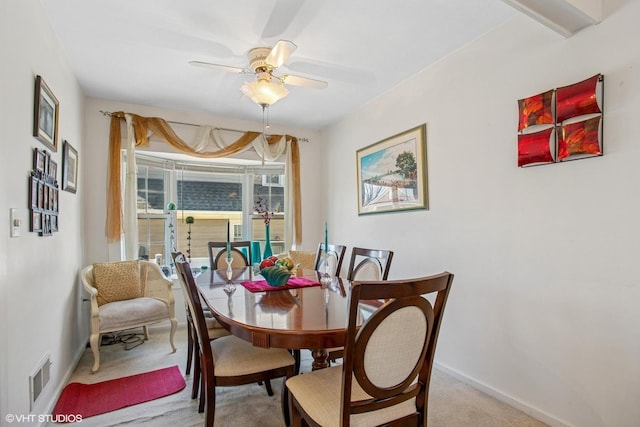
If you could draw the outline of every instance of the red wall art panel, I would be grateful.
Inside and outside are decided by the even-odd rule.
[[[518,166],[522,167],[553,163],[603,155],[602,129],[603,125],[603,75],[599,74],[583,81],[518,100],[519,115],[518,132]]]

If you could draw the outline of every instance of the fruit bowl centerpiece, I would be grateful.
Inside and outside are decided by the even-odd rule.
[[[261,274],[269,285],[275,287],[282,286],[286,285],[288,281],[292,274],[292,272],[286,269],[276,266],[270,266],[272,267],[267,267],[261,270]]]
[[[289,279],[294,272],[294,265],[292,260],[288,257],[280,259],[275,257],[271,257],[264,260],[260,265],[260,270],[261,274],[269,285],[274,287],[286,285]]]

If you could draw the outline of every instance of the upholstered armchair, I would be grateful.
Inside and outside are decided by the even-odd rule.
[[[171,323],[169,340],[173,352],[177,351],[173,341],[177,324],[174,306],[175,301],[171,288],[173,282],[165,278],[159,266],[149,261],[123,261],[121,262],[95,263],[84,268],[81,273],[83,287],[90,294],[91,314],[91,327],[90,344],[94,359],[93,372],[98,371],[100,362],[99,350],[101,334],[143,327],[145,340],[148,339],[148,325],[167,320]]]

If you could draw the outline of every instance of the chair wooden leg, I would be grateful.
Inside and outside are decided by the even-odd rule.
[[[193,333],[194,333],[192,325],[189,318],[187,321],[187,362],[185,372],[188,376],[190,374],[192,361],[193,357],[193,344],[194,340]]]
[[[294,375],[298,375],[300,371],[301,359],[301,354],[299,349],[294,349],[296,350],[290,350],[293,356],[295,361],[294,370]]]
[[[204,369],[202,375],[203,384],[204,386],[201,395],[201,407],[206,399],[206,406],[205,423],[206,427],[213,427],[214,423],[215,413],[215,386],[214,382],[213,373],[208,369]]]
[[[268,395],[269,396],[273,396],[274,393],[273,392],[270,381],[268,378],[264,383],[265,383],[265,387],[267,391]]]
[[[172,349],[172,353],[176,353],[177,349],[174,343],[174,338],[177,327],[177,321],[175,317],[170,319],[171,326],[170,329],[170,345]]]
[[[303,426],[303,422],[301,414],[300,414],[295,405],[293,401],[293,397],[289,392],[288,400],[290,415],[290,426],[293,427],[301,427]],[[286,389],[286,384],[285,387]]]
[[[201,378],[201,362],[199,344],[198,346],[197,340],[194,344],[194,357],[193,366],[194,370],[192,392],[191,396],[193,400],[198,397],[198,392],[200,384]]]
[[[206,380],[203,374],[203,377],[200,384],[200,392],[199,407],[198,412],[202,414],[205,410],[205,406],[209,404],[207,395],[208,396],[207,391],[208,385]],[[208,411],[208,406],[207,409]]]
[[[286,388],[286,384],[287,376],[283,380],[281,396],[281,403],[283,415],[284,420],[287,427],[291,425],[290,419],[289,402],[289,394],[287,386]]]
[[[93,355],[94,359],[94,363],[92,369],[92,373],[98,372],[100,361],[99,349],[100,341],[100,333],[95,334],[91,334],[90,339],[90,345]]]

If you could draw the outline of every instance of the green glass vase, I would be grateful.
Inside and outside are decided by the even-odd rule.
[[[265,259],[273,255],[270,239],[270,225],[265,225],[265,247],[263,253],[263,259]]]

